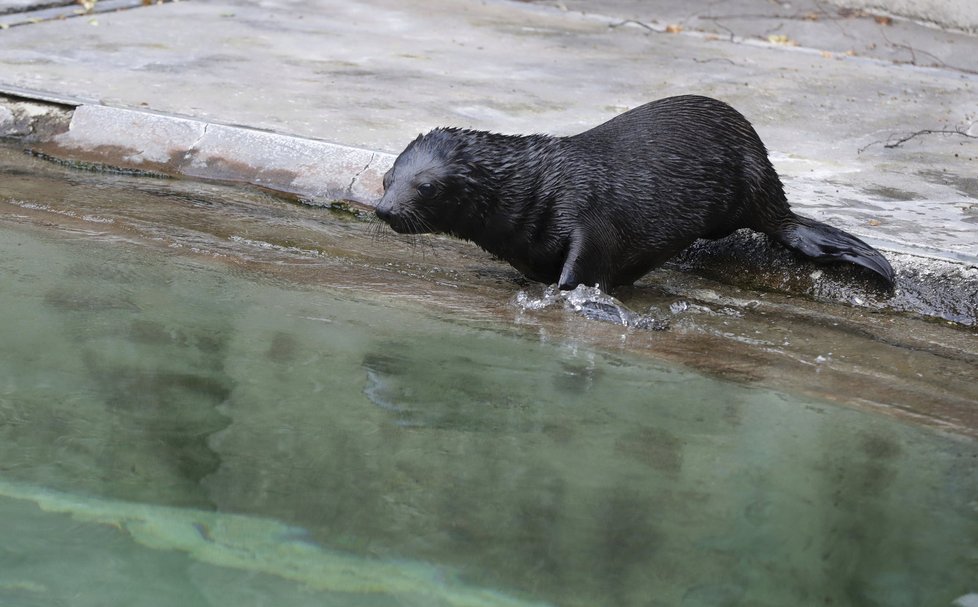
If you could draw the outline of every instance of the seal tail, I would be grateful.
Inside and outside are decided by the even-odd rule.
[[[884,278],[891,287],[895,284],[895,273],[890,264],[880,252],[853,235],[819,221],[796,215],[770,234],[786,246],[818,261],[843,261],[855,264],[871,270]]]

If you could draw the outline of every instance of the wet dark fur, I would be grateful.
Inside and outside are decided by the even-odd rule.
[[[701,96],[681,96],[659,100],[628,111],[588,131],[571,137],[505,135],[442,127],[417,138],[400,155],[384,179],[385,192],[375,212],[396,231],[404,233],[444,232],[473,242],[510,263],[529,278],[568,289],[583,284],[610,288],[631,283],[699,238],[721,238],[742,227],[767,233],[787,246],[820,261],[847,261],[869,268],[893,284],[893,269],[879,252],[852,235],[822,223],[796,215],[789,209],[780,181],[755,130],[741,114],[723,102]]]

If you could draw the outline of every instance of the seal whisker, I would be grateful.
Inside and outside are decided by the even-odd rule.
[[[369,231],[370,233],[372,242],[376,243],[380,241],[388,240],[390,236],[393,232],[387,224],[375,217],[371,219]]]
[[[413,247],[417,249],[420,242],[422,257],[425,255],[425,249],[429,249],[433,252],[435,247],[423,236],[432,231],[431,226],[419,215],[415,213],[410,213],[406,218],[411,228],[411,243]]]

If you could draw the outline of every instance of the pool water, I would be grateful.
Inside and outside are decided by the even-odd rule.
[[[961,605],[978,598],[978,349],[973,331],[924,320],[730,287],[665,268],[622,296],[631,308],[667,322],[668,330],[651,331],[592,321],[558,305],[537,309],[551,297],[468,244],[440,238],[398,242],[348,214],[294,205],[260,192],[209,184],[85,172],[42,162],[0,145],[0,606],[98,605],[576,606]]]
[[[865,411],[704,375],[684,367],[443,311],[349,285],[297,283],[184,249],[151,248],[99,230],[52,230],[11,220],[0,222],[0,589],[0,605],[175,605],[511,606],[945,605],[978,589],[978,447],[973,440]]]

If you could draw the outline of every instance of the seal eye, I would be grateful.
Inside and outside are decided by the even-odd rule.
[[[417,188],[418,195],[423,199],[430,199],[434,197],[436,192],[436,187],[431,183],[428,182],[420,184]]]

